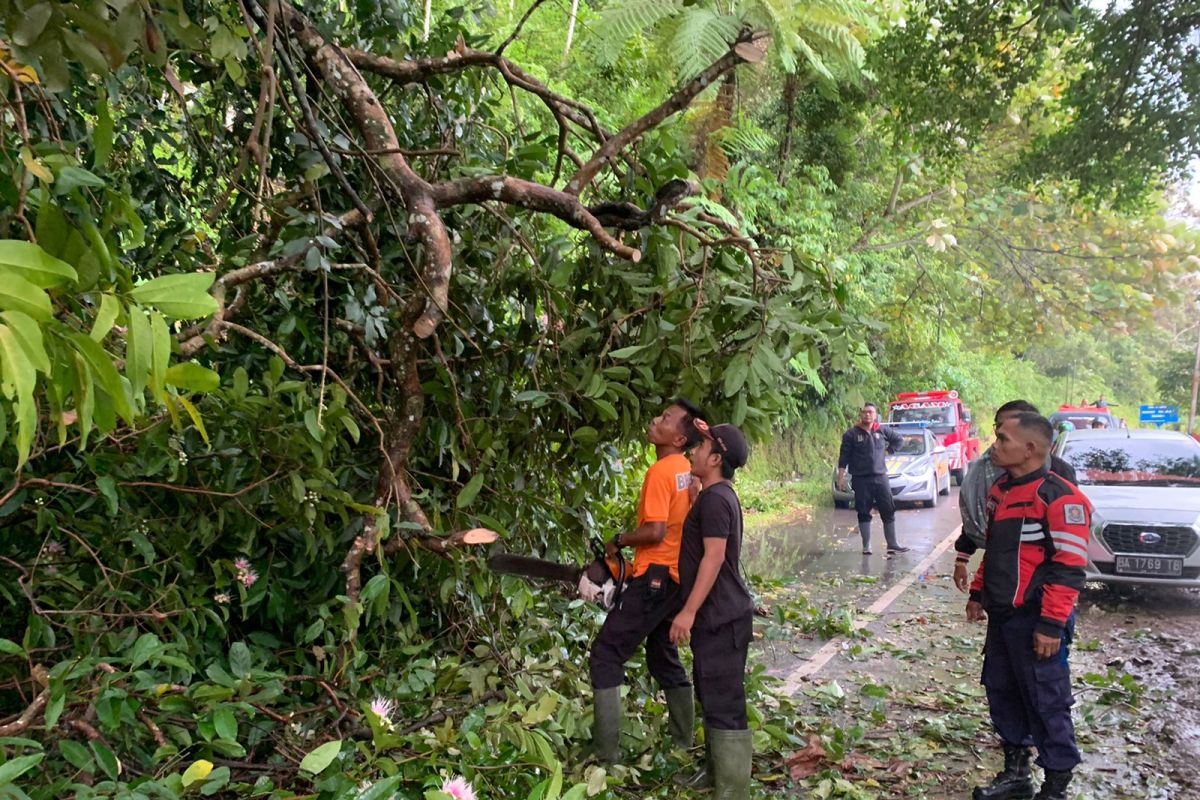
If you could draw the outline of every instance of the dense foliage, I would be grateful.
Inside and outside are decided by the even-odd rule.
[[[1151,17],[1078,17],[1060,3],[917,3],[655,2],[537,3],[316,1],[304,5],[220,0],[17,0],[0,15],[0,598],[0,792],[14,797],[207,795],[417,797],[463,772],[484,796],[557,799],[612,791],[669,797],[676,757],[660,752],[662,710],[643,676],[629,681],[639,758],[607,772],[587,763],[586,649],[598,615],[558,591],[488,575],[473,544],[498,537],[506,548],[569,560],[628,522],[645,459],[641,431],[672,395],[685,394],[758,435],[833,421],[864,396],[920,384],[959,387],[982,411],[1018,392],[1049,405],[1066,375],[1073,395],[1111,389],[1128,402],[1154,391],[1157,354],[1190,320],[1177,280],[1197,263],[1194,235],[1158,215],[1160,183],[1192,151],[1195,126],[1157,126],[1155,105],[1121,132],[1141,159],[1117,209],[1059,145],[1095,117],[1075,113],[1116,30]],[[791,704],[752,679],[757,750],[766,757],[807,740]],[[1188,21],[1182,2],[1164,24]]]

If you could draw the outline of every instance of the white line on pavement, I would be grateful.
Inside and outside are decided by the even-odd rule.
[[[949,549],[961,531],[961,524],[944,539],[919,563],[869,607],[865,610],[867,615],[881,615],[887,608]],[[782,689],[788,695],[793,695],[799,690],[803,682],[819,672],[843,647],[847,637],[839,636],[826,643],[812,657],[795,668],[784,679]],[[853,623],[853,629],[857,631],[869,625],[874,619],[865,617],[856,619]]]

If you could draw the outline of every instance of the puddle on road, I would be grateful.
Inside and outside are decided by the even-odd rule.
[[[824,507],[806,507],[797,510],[787,522],[763,527],[755,526],[753,517],[749,518],[742,558],[743,569],[750,574],[771,580],[789,579],[795,577],[805,566],[839,547],[847,535],[854,532],[854,515]]]

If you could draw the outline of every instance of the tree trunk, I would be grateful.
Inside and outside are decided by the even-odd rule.
[[[786,175],[786,165],[791,153],[793,141],[795,121],[795,101],[799,92],[800,84],[798,76],[794,74],[788,74],[785,78],[782,100],[785,112],[785,122],[783,134],[780,140],[777,177],[781,183]]]
[[[422,41],[428,41],[431,27],[431,8],[432,0],[425,0],[424,7],[424,11],[423,32]]]
[[[568,28],[563,56],[565,60],[569,54],[572,45],[575,28],[577,20],[578,6],[579,0],[572,0],[569,16]]]

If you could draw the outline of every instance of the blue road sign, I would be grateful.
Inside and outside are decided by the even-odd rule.
[[[1177,406],[1171,405],[1140,405],[1139,421],[1143,423],[1155,424],[1159,425],[1179,422],[1179,411]]]

